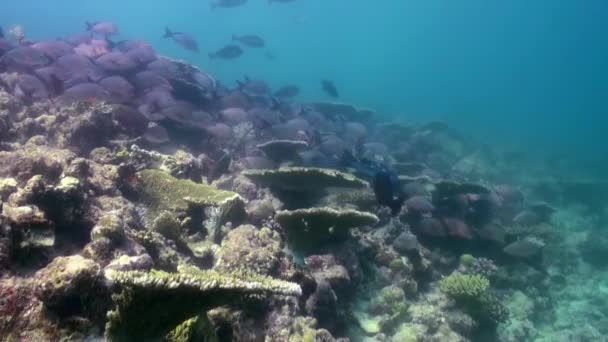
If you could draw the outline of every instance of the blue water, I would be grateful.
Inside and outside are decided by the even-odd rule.
[[[335,80],[344,101],[376,109],[381,115],[411,121],[442,119],[483,141],[518,147],[527,151],[560,152],[572,157],[607,158],[603,135],[608,127],[606,95],[608,91],[608,2],[604,0],[529,1],[525,0],[494,1],[484,0],[386,0],[372,1],[350,0],[299,0],[289,4],[268,4],[263,0],[250,0],[246,6],[237,9],[211,11],[207,1],[193,0],[170,1],[116,0],[93,1],[71,0],[54,1],[24,0],[13,2],[3,0],[0,12],[0,24],[6,28],[14,24],[23,24],[30,38],[37,39],[68,35],[84,28],[84,21],[109,20],[119,24],[123,37],[149,40],[161,53],[194,62],[228,84],[244,75],[267,80],[274,86],[292,83],[301,86],[304,100],[325,99],[318,83],[322,77]],[[276,60],[267,60],[264,51],[248,50],[243,58],[234,62],[210,61],[206,54],[228,42],[232,34],[256,33],[263,36]],[[198,55],[182,50],[172,42],[161,38],[164,26],[190,33],[198,39],[202,52]]]

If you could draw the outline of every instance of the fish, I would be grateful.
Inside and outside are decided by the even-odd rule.
[[[337,89],[333,82],[328,80],[322,80],[321,82],[322,86],[322,89],[330,96],[334,98],[338,98],[339,96]]]
[[[380,205],[386,206],[390,208],[393,215],[398,214],[404,202],[404,197],[399,189],[401,189],[398,177],[395,173],[385,168],[383,168],[375,173],[372,183],[372,187],[377,201]]]
[[[209,53],[209,58],[212,59],[217,59],[217,58],[226,60],[230,60],[235,59],[239,57],[243,54],[243,50],[237,45],[229,44],[220,49],[213,53]]]
[[[389,207],[393,216],[400,212],[401,208],[405,201],[405,196],[403,192],[399,178],[396,172],[390,169],[384,164],[365,158],[358,159],[352,155],[349,151],[345,151],[340,159],[341,168],[351,168],[355,170],[355,175],[362,178],[371,179],[372,187],[378,204]]]
[[[300,90],[297,86],[293,85],[288,85],[280,88],[276,91],[274,92],[274,96],[280,99],[288,99],[296,97],[299,94]]]
[[[273,3],[274,2],[282,3],[286,3],[295,2],[295,0],[268,0],[268,3],[269,5]]]
[[[256,35],[244,35],[240,36],[234,35],[232,37],[232,41],[235,41],[253,48],[261,48],[265,46],[265,41],[260,37]]]
[[[528,237],[515,241],[503,248],[504,253],[514,257],[525,258],[529,258],[539,254],[542,250],[545,245],[543,241],[539,239],[532,237]]]
[[[88,31],[96,33],[106,36],[115,35],[119,33],[119,29],[118,28],[114,23],[108,22],[85,22],[87,31]]]
[[[238,7],[243,5],[248,1],[246,0],[215,0],[217,1],[212,1],[210,6],[212,10],[218,7],[223,8],[231,8]]]
[[[4,33],[2,28],[0,25],[0,38],[4,38]]]
[[[185,49],[191,51],[195,52],[199,52],[198,44],[196,40],[191,36],[185,33],[181,32],[175,32],[171,31],[167,26],[163,38],[171,38],[177,43]]]

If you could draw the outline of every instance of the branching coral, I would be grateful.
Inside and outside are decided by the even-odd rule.
[[[483,276],[455,273],[442,279],[439,285],[441,290],[453,298],[462,309],[482,324],[483,323],[495,325],[507,319],[508,315],[508,311],[498,298],[491,292],[489,280]]]
[[[296,284],[252,274],[221,274],[214,271],[201,271],[197,269],[188,268],[179,273],[169,273],[161,271],[142,272],[138,271],[110,271],[105,274],[108,279],[123,287],[122,293],[113,297],[116,304],[116,309],[108,313],[108,322],[106,326],[106,337],[112,341],[145,340],[157,339],[167,334],[180,323],[191,317],[217,306],[229,304],[237,304],[252,296],[269,295],[276,294],[281,295],[298,296],[302,293],[300,287]]]
[[[462,298],[466,299],[471,298],[475,298],[486,292],[490,284],[488,279],[480,275],[453,274],[440,280],[440,290],[457,299]]]

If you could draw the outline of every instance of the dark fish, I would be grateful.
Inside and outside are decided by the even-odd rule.
[[[389,207],[393,215],[395,215],[399,212],[404,201],[404,198],[401,193],[400,188],[399,180],[396,174],[387,169],[383,169],[375,174],[372,184],[375,196],[378,203]]]
[[[233,35],[231,40],[239,42],[250,47],[259,48],[261,48],[265,46],[265,41],[260,37],[256,35],[243,35],[241,36]]]
[[[349,152],[345,152],[340,160],[343,167],[350,167],[355,169],[355,174],[360,177],[369,179],[371,175],[372,186],[377,202],[381,205],[389,207],[393,215],[398,214],[405,200],[401,185],[397,174],[385,165],[365,158],[358,160]]]
[[[212,10],[218,7],[225,8],[231,8],[240,6],[244,5],[247,1],[248,0],[216,0],[211,2],[211,8]]]
[[[4,33],[2,28],[0,25],[0,38],[4,38]]]
[[[289,85],[279,88],[274,94],[274,96],[281,99],[287,99],[295,97],[299,94],[300,91],[298,87],[294,85]]]
[[[271,4],[274,2],[283,3],[288,3],[296,1],[294,0],[268,0],[268,3]]]
[[[332,81],[324,80],[321,81],[321,82],[323,90],[330,96],[334,98],[338,98],[339,96],[337,89]]]
[[[182,32],[173,32],[168,28],[166,26],[165,31],[163,38],[171,38],[177,43],[187,50],[195,52],[199,52],[198,44],[194,38],[187,34]]]
[[[239,57],[243,54],[243,50],[237,45],[230,44],[223,47],[217,51],[209,54],[209,59],[214,59],[218,58],[228,60],[234,59]]]

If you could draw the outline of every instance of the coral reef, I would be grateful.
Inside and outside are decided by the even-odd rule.
[[[331,102],[300,103],[275,98],[263,80],[248,80],[236,88],[219,82],[193,65],[159,56],[147,42],[127,40],[113,43],[87,35],[83,38],[35,42],[0,40],[0,336],[10,341],[126,340],[219,341],[513,341],[601,340],[607,333],[605,260],[608,256],[604,183],[600,179],[548,177],[550,167],[539,161],[515,163],[498,148],[482,147],[440,121],[418,125],[380,121],[386,116],[348,104]],[[393,212],[377,202],[373,184],[378,171],[390,173],[391,192],[403,195],[403,205]]]

